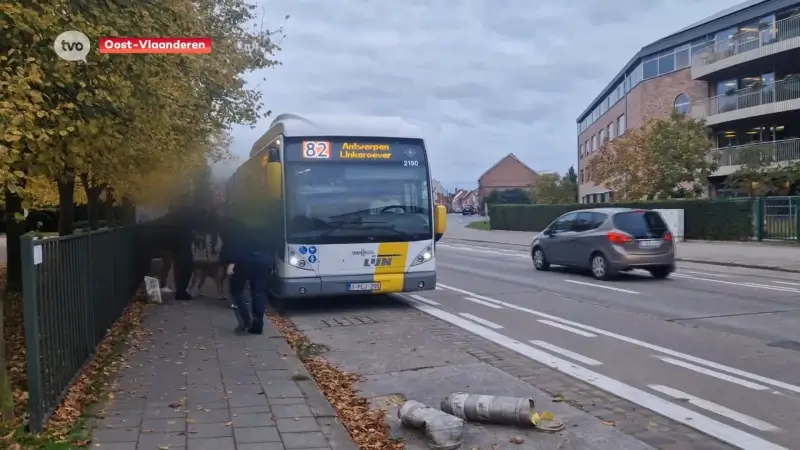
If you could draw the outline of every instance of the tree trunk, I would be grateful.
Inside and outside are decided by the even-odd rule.
[[[8,292],[21,292],[22,288],[22,280],[21,247],[20,238],[25,232],[25,224],[24,220],[19,221],[17,217],[23,214],[22,198],[17,193],[13,193],[6,188],[4,195],[5,199],[6,229],[6,283],[5,290]]]
[[[0,298],[0,421],[9,422],[13,420],[14,405],[12,388],[9,374],[7,370],[6,344],[4,330],[4,308],[5,298]]]
[[[128,196],[122,198],[122,221],[123,225],[131,225],[136,223],[136,208],[134,203]]]
[[[58,230],[59,236],[65,236],[73,234],[74,230],[74,216],[75,211],[74,200],[75,178],[74,172],[70,170],[66,170],[64,174],[57,179],[57,184],[59,199],[59,215]]]
[[[87,174],[81,174],[81,179],[87,199],[88,220],[90,229],[93,231],[99,229],[100,209],[101,209],[100,200],[100,196],[104,188],[102,185],[96,185]]]
[[[114,190],[106,185],[105,190],[105,197],[103,203],[104,215],[104,219],[106,223],[106,227],[111,227],[115,226],[114,201]]]

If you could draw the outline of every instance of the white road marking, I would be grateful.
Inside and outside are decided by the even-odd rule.
[[[776,291],[789,292],[796,292],[800,293],[800,289],[782,287],[743,282],[736,282],[691,276],[678,273],[671,274],[676,277],[681,278],[705,281],[738,286],[742,286]]]
[[[465,297],[466,300],[485,306],[495,309],[500,309],[503,307],[494,303],[488,302],[483,300],[470,297]]]
[[[468,313],[459,313],[459,315],[463,317],[471,320],[492,329],[501,329],[504,327],[495,323]]]
[[[691,270],[680,269],[680,274],[687,273],[699,275],[713,276],[716,277],[726,278],[729,276],[727,275],[714,273],[706,272],[693,271]]]
[[[444,289],[438,286],[436,286],[435,289],[436,290],[442,291]]]
[[[397,296],[408,300],[415,308],[522,355],[612,394],[632,402],[718,439],[730,445],[745,450],[790,450],[759,437],[733,427],[647,392],[553,355],[452,314],[406,297]]]
[[[597,337],[596,335],[582,330],[565,325],[561,323],[543,319],[539,319],[536,321],[545,324],[567,331],[586,337]]]
[[[671,364],[696,372],[745,387],[756,390],[769,390],[770,388],[762,385],[738,378],[719,372],[715,371],[696,365],[687,362],[672,358],[654,355],[657,358],[667,363]]]
[[[691,395],[676,389],[661,385],[648,385],[648,387],[656,391],[676,399],[684,401],[713,413],[762,431],[780,431],[780,428],[759,419],[752,417],[718,404]]]
[[[544,341],[536,340],[531,340],[530,343],[559,354],[573,360],[587,365],[594,366],[602,365],[602,363],[596,360],[549,343]]]
[[[693,362],[698,364],[765,384],[797,393],[800,393],[800,386],[794,385],[731,367],[653,344],[591,326],[576,322],[556,316],[487,297],[458,288],[440,284],[443,288],[488,301],[496,303],[507,308],[531,314],[543,318],[559,322],[597,334],[609,337],[667,355]]]
[[[796,286],[800,286],[800,283],[793,282],[789,282],[773,280],[771,281],[774,283],[787,285]]]
[[[410,294],[410,297],[414,298],[414,299],[423,303],[425,303],[432,306],[440,306],[441,304],[437,302],[415,294]]]
[[[502,255],[503,256],[510,256],[515,257],[528,258],[527,254],[520,252],[508,251],[486,250],[475,248],[459,246],[440,244],[440,247],[442,247],[460,250],[482,253]]]
[[[591,283],[574,280],[565,279],[564,281],[570,283],[600,288],[621,292],[632,294],[639,294],[639,292],[631,290],[598,284]]]

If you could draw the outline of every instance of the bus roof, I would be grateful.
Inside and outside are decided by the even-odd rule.
[[[422,139],[422,133],[419,128],[396,116],[354,116],[332,115],[303,115],[287,113],[277,116],[270,125],[270,129],[255,143],[250,153],[251,157],[280,135],[287,137],[370,137],[411,138]]]

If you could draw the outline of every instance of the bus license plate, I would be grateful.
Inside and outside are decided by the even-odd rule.
[[[348,291],[364,291],[379,290],[381,287],[381,283],[352,283],[348,285]]]

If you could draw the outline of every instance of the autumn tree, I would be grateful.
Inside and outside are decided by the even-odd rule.
[[[44,0],[37,2],[12,2],[0,9],[0,124],[0,186],[5,204],[7,244],[7,290],[21,290],[20,235],[25,231],[21,212],[34,204],[36,185],[54,189],[60,210],[59,234],[70,234],[73,230],[73,210],[77,187],[89,204],[91,228],[96,228],[101,210],[110,211],[115,202],[130,205],[147,194],[149,181],[168,180],[174,188],[187,184],[192,174],[210,161],[224,157],[231,124],[252,124],[269,113],[262,104],[259,87],[245,82],[245,74],[278,65],[271,57],[278,49],[274,32],[258,25],[255,6],[245,1],[187,0],[124,2],[103,2]],[[59,32],[72,29],[82,31],[95,45],[102,36],[210,36],[213,41],[212,53],[205,55],[103,55],[93,48],[85,62],[62,61],[54,54],[53,43]]]
[[[570,172],[574,175],[574,168],[570,166],[570,170],[562,176],[557,173],[549,173],[541,174],[538,179],[532,190],[532,196],[537,204],[566,204],[576,202],[577,194],[577,184],[571,177]]]
[[[717,168],[717,161],[703,121],[689,118],[675,111],[668,119],[649,119],[642,128],[630,130],[623,136],[606,142],[597,154],[592,156],[588,165],[590,181],[613,190],[616,201],[636,201],[645,199],[696,198],[702,195],[708,178]]]

